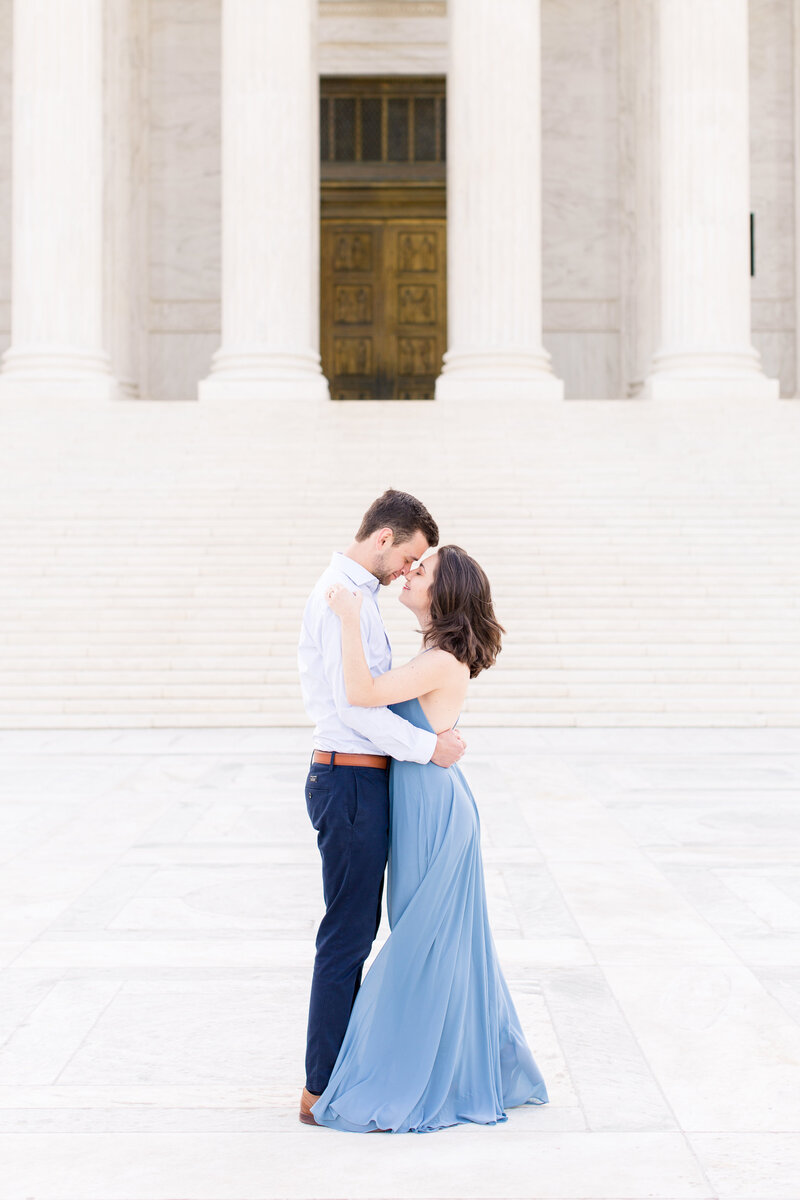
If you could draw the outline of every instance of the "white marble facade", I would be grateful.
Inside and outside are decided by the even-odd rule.
[[[650,85],[659,0],[541,0],[542,224],[542,340],[568,398],[608,398],[638,394],[657,343],[657,268],[654,262],[653,148]],[[118,255],[105,277],[118,292],[127,273],[124,306],[105,301],[114,372],[125,392],[158,399],[194,400],[221,342],[221,0],[114,0],[108,8],[120,14],[126,7],[132,81],[126,126],[125,105],[107,91],[107,153],[127,144],[132,167],[112,174],[106,161],[107,215],[126,213],[130,253],[119,258],[120,230],[105,239]],[[750,76],[750,197],[756,217],[756,274],[751,286],[752,340],[767,376],[779,378],[782,396],[797,395],[798,286],[795,227],[798,168],[795,93],[798,17],[796,0],[749,0]],[[320,74],[447,73],[448,18],[445,0],[319,0],[317,60]],[[13,0],[0,0],[0,350],[9,346],[11,286],[11,124]],[[106,64],[121,61],[106,44]]]

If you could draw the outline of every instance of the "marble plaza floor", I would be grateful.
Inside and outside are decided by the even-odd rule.
[[[297,1120],[308,981],[321,898],[316,849],[301,797],[309,733],[299,730],[0,731],[0,917],[0,1200],[404,1200],[409,1197],[574,1200],[796,1200],[800,1195],[800,740],[798,729],[558,729],[470,729],[466,768],[481,807],[487,884],[500,956],[552,1102],[516,1111],[499,1127],[460,1127],[429,1136],[366,1137],[304,1127]]]

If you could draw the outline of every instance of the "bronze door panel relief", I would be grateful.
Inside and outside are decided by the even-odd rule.
[[[436,241],[434,237],[427,233],[421,234],[399,233],[398,238],[398,268],[404,272],[434,272],[437,268]]]
[[[384,236],[384,244],[387,248],[387,284],[391,284],[393,325],[388,331],[392,344],[392,359],[395,371],[395,394],[397,398],[417,399],[432,398],[436,379],[441,370],[442,357],[446,349],[446,221],[431,220],[424,222],[389,221]]]
[[[382,231],[378,222],[351,224],[323,222],[321,246],[321,306],[322,310],[321,347],[323,370],[330,382],[332,397],[344,399],[376,398],[379,391],[378,369],[381,358],[379,341],[381,325],[381,277],[380,272]]]
[[[431,399],[446,344],[446,228],[444,219],[374,219],[367,221],[322,220],[321,341],[323,370],[329,380],[333,399]]]
[[[357,232],[352,234],[342,233],[337,234],[333,263],[333,271],[371,271],[373,259],[372,235]]]
[[[372,322],[372,288],[368,286],[335,285],[334,294],[334,321],[337,325],[342,324],[368,324]]]

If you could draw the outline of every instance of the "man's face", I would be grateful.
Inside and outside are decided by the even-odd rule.
[[[395,544],[391,529],[380,530],[376,537],[375,555],[371,569],[382,585],[388,585],[401,575],[407,575],[417,560],[421,558],[428,548],[428,543],[421,531],[416,531],[408,541]]]

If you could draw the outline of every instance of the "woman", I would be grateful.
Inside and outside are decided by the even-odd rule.
[[[360,988],[329,1084],[311,1110],[317,1123],[354,1132],[427,1132],[464,1122],[491,1124],[506,1120],[505,1107],[548,1102],[545,1084],[526,1043],[497,958],[487,916],[478,815],[473,796],[460,769],[393,760],[390,777],[391,815],[387,903],[391,932]],[[364,656],[360,628],[361,597],[338,583],[327,592],[328,604],[341,619],[344,674],[349,703],[361,706],[387,705],[414,724],[434,730],[452,727],[458,719],[470,679],[495,663],[503,631],[494,614],[488,580],[479,565],[457,546],[443,546],[408,575],[399,599],[417,616],[424,637],[421,652],[405,666],[372,678]]]

